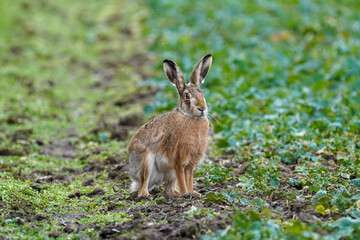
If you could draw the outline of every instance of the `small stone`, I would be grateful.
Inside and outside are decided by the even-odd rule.
[[[34,185],[30,185],[30,189],[31,188],[38,191],[39,192],[43,189],[40,185],[36,184],[32,184]]]
[[[95,182],[93,178],[89,178],[89,179],[84,180],[82,184],[82,186],[92,186]]]
[[[103,189],[97,188],[95,189],[93,189],[95,190],[87,195],[87,196],[91,197],[96,196],[101,196],[105,194],[105,191]]]
[[[161,234],[153,230],[149,230],[140,235],[141,236],[137,239],[140,240],[160,240],[164,239]]]

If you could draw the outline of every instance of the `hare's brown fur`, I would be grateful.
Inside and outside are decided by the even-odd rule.
[[[148,189],[155,185],[159,185],[165,182],[166,190],[169,194],[174,195],[184,194],[188,192],[193,192],[193,175],[194,169],[205,157],[209,127],[209,122],[207,116],[207,107],[203,92],[199,87],[206,75],[211,63],[211,54],[203,57],[193,71],[193,75],[196,70],[198,74],[192,77],[190,84],[186,85],[181,72],[177,65],[171,61],[167,70],[168,62],[164,61],[164,68],[169,80],[178,88],[179,96],[178,107],[171,111],[151,120],[139,128],[130,141],[128,148],[130,155],[130,175],[133,179],[132,191],[138,191],[138,195],[149,195]],[[180,193],[176,190],[176,181],[178,185]]]

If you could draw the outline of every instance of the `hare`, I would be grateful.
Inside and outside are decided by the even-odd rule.
[[[175,62],[167,59],[163,61],[163,67],[166,75],[170,82],[176,87],[179,97],[177,107],[173,110],[151,120],[139,128],[132,137],[128,146],[130,167],[129,168],[129,174],[133,181],[131,187],[131,192],[138,192],[138,196],[143,196],[150,195],[149,190],[155,185],[160,185],[165,181],[165,188],[168,195],[173,196],[177,196],[189,193],[199,194],[193,190],[193,180],[194,168],[202,162],[205,157],[207,145],[209,126],[209,122],[207,116],[208,110],[203,90],[199,87],[203,83],[212,63],[212,55],[208,54],[200,59],[193,71],[190,78],[190,83],[187,85],[181,70]],[[179,191],[175,190],[177,182]]]

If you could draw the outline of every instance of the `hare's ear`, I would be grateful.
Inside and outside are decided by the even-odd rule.
[[[186,85],[186,83],[184,77],[181,70],[176,63],[170,60],[167,59],[163,61],[163,67],[166,75],[169,80],[177,89],[180,95],[184,90]]]
[[[205,78],[210,68],[212,61],[212,55],[210,54],[208,54],[203,57],[200,60],[195,67],[191,75],[190,79],[190,83],[194,85],[199,87],[204,81]]]

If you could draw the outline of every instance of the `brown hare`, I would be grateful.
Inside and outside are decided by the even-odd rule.
[[[166,75],[169,80],[177,89],[179,96],[177,107],[173,110],[151,120],[139,128],[130,141],[128,148],[130,166],[129,171],[130,175],[133,180],[131,187],[132,192],[138,191],[138,196],[149,195],[149,190],[155,185],[160,185],[165,182],[166,191],[169,195],[176,196],[182,195],[186,193],[193,193],[201,195],[193,190],[193,178],[194,168],[201,163],[205,156],[207,145],[209,126],[209,122],[207,117],[208,111],[204,93],[200,88],[210,68],[212,61],[212,54],[202,57],[195,67],[191,75],[189,84],[187,85],[181,70],[174,61],[168,60],[163,60],[163,67]],[[175,190],[177,182],[179,191]]]

